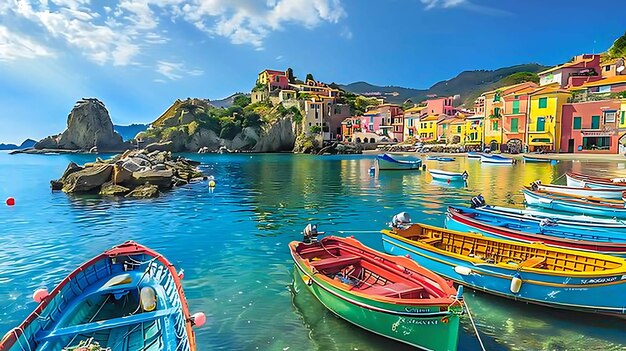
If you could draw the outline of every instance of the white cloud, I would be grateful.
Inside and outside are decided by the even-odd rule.
[[[20,34],[10,32],[8,28],[4,26],[0,26],[0,61],[9,61],[19,59],[30,59],[40,57],[53,56],[52,50],[38,43],[27,37]]]
[[[353,34],[351,30],[346,26],[344,26],[341,31],[340,34],[343,38],[350,40],[353,38]]]
[[[277,62],[278,61],[282,61],[284,57],[281,55],[280,55],[275,58]]]
[[[464,3],[468,0],[421,0],[422,4],[424,4],[426,9],[432,9],[437,7],[446,8],[454,7],[460,5]]]
[[[188,70],[183,63],[179,63],[166,61],[157,61],[156,71],[167,78],[171,80],[178,80],[184,78],[184,76],[199,76],[205,73],[201,70],[196,69],[192,70]]]

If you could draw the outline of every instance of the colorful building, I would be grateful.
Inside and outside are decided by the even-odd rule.
[[[450,115],[454,115],[455,111],[453,104],[453,97],[442,97],[438,98],[431,98],[425,101],[426,105],[426,110],[425,112],[429,115],[439,115],[443,114]]]
[[[583,54],[575,57],[569,62],[559,65],[538,73],[540,80],[540,86],[558,84],[560,88],[567,88],[579,86],[585,83],[597,80],[601,78],[600,59],[600,54]]]
[[[425,106],[415,106],[404,111],[404,140],[408,140],[410,138],[417,138],[418,134],[418,127],[420,118],[423,114],[426,108]]]
[[[373,132],[381,136],[385,136],[397,142],[402,140],[403,136],[403,128],[396,130],[400,125],[404,126],[403,117],[403,112],[399,105],[392,104],[381,104],[381,105],[371,108],[363,114],[362,123],[367,132]],[[394,118],[396,122],[394,126]]]
[[[562,129],[560,148],[560,152],[577,153],[610,153],[614,154],[619,152],[620,128],[621,123],[620,114],[621,105],[622,101],[616,99],[614,100],[591,101],[568,104],[563,105],[562,110],[561,131]]]
[[[342,139],[349,142],[353,142],[352,138],[355,133],[358,133],[363,131],[361,124],[361,118],[356,116],[352,116],[354,117],[349,117],[345,119],[341,122],[341,131]]]
[[[466,149],[478,150],[482,150],[483,140],[483,125],[484,115],[474,115],[472,116],[468,116],[465,120],[466,122],[464,142]]]
[[[437,131],[439,116],[437,115],[427,115],[420,118],[418,127],[417,131],[420,141],[433,141],[438,140],[438,136]]]
[[[466,121],[464,117],[460,118],[457,117],[453,119],[452,118],[449,124],[448,131],[446,138],[447,144],[464,144],[466,135]]]
[[[289,89],[289,82],[287,74],[285,71],[280,71],[267,69],[258,74],[257,83],[258,84],[268,85],[269,90],[273,90],[277,88],[280,89]]]
[[[483,122],[483,137],[484,145],[494,151],[501,149],[502,139],[502,112],[504,104],[500,90],[496,90],[482,93],[482,95],[484,97],[485,115]]]
[[[523,151],[523,146],[526,139],[526,126],[528,118],[528,108],[529,94],[537,88],[537,84],[532,82],[525,82],[502,89],[501,98],[503,102],[501,130],[502,128],[502,151],[513,153],[518,153]]]
[[[529,116],[527,128],[526,141],[530,151],[537,151],[541,150],[550,151],[556,151],[561,149],[561,126],[562,106],[566,103],[571,95],[567,90],[561,89],[558,83],[538,88],[529,94],[530,96]]]

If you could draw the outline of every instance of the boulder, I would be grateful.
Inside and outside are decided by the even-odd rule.
[[[150,170],[141,171],[132,173],[132,182],[135,184],[143,184],[147,183],[151,184],[156,185],[161,188],[168,188],[172,186],[172,178],[174,174],[173,170],[169,169],[159,170],[150,169]]]
[[[67,176],[67,178],[63,180],[63,186],[62,190],[67,193],[88,192],[101,187],[105,182],[110,181],[113,167],[114,166],[106,164],[87,168],[75,172]]]
[[[116,164],[113,168],[112,181],[116,184],[124,183],[128,183],[132,178],[132,173],[134,173],[123,166],[123,162],[120,163],[122,164]]]
[[[139,186],[126,195],[126,197],[143,198],[154,198],[159,196],[159,190],[158,186],[150,184],[147,184]]]
[[[154,150],[163,151],[174,151],[174,143],[171,141],[168,141],[164,142],[160,142],[152,143],[146,146],[144,150],[151,151],[156,151]]]
[[[258,141],[252,150],[256,152],[269,152],[292,151],[296,140],[296,124],[290,116],[280,119],[272,124],[264,125],[261,131],[260,136]]]
[[[102,185],[99,193],[100,195],[111,196],[122,196],[130,192],[130,189],[120,185],[118,185],[110,181],[111,182],[107,182]]]
[[[96,148],[100,151],[112,151],[123,150],[129,148],[130,144],[124,143],[121,136],[114,131],[112,121],[106,108],[102,102],[97,99],[83,99],[78,101],[68,116],[67,121],[67,127],[65,131],[59,135],[46,137],[34,145],[36,149],[47,149],[90,150]]]

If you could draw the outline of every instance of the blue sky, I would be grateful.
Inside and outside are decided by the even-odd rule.
[[[258,72],[265,68],[282,69],[292,66],[297,76],[302,77],[311,71],[318,80],[345,83],[364,80],[375,84],[426,88],[439,81],[453,77],[464,70],[491,69],[522,63],[537,62],[549,65],[560,63],[577,54],[606,50],[626,28],[622,16],[626,7],[624,0],[604,1],[599,4],[579,1],[430,0],[126,0],[0,0],[0,142],[19,142],[28,137],[37,139],[62,131],[74,102],[83,97],[99,97],[106,105],[115,124],[149,123],[177,98],[198,97],[217,99],[238,91],[247,91],[253,86]]]

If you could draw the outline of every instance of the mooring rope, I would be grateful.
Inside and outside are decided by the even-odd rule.
[[[480,344],[482,351],[486,351],[486,348],[485,348],[480,336],[477,328],[472,317],[469,306],[467,303],[467,300],[464,300],[464,303],[469,317],[474,330],[477,338]]]

